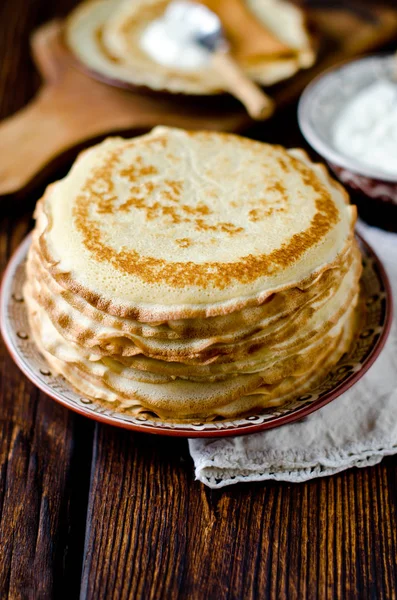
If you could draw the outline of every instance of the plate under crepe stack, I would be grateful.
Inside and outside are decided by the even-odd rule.
[[[303,151],[285,149],[226,134],[188,131],[159,127],[146,135],[129,140],[113,138],[82,153],[66,178],[50,186],[36,208],[37,221],[28,258],[25,297],[35,342],[53,369],[64,376],[79,392],[129,414],[148,413],[164,420],[187,421],[237,417],[282,404],[304,393],[319,382],[350,347],[357,323],[361,257],[354,238],[355,211],[342,187],[330,178],[324,166],[312,163]]]

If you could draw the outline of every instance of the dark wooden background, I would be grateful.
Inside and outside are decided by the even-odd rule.
[[[351,471],[299,485],[268,483],[234,486],[214,493],[195,481],[186,441],[133,434],[91,422],[64,409],[46,397],[22,376],[1,343],[0,352],[0,599],[84,598],[95,599],[224,599],[383,598],[389,600],[397,597],[397,459],[391,457],[376,467]],[[5,117],[25,105],[40,84],[29,55],[28,34],[39,24],[70,9],[75,0],[2,0],[0,7],[0,117]],[[2,214],[0,203],[0,265],[3,270],[11,254],[31,227],[31,209],[41,190],[35,190],[24,205],[16,204],[13,213]],[[293,107],[269,125],[261,125],[249,131],[253,137],[290,144],[301,144]]]

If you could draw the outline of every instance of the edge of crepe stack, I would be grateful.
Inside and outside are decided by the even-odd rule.
[[[98,325],[62,298],[61,294],[52,296],[45,287],[42,266],[38,273],[31,266],[36,253],[33,247],[28,269],[32,281],[30,294],[47,310],[60,332],[67,340],[80,345],[102,356],[117,355],[125,357],[133,357],[140,354],[153,358],[169,361],[183,361],[188,364],[193,364],[198,361],[202,364],[230,361],[231,357],[243,356],[259,345],[266,345],[284,338],[290,339],[296,331],[302,332],[303,326],[313,314],[324,323],[328,319],[322,315],[330,304],[333,297],[341,296],[351,300],[350,290],[347,285],[335,293],[335,287],[330,286],[313,298],[309,292],[314,291],[310,287],[305,303],[302,292],[302,305],[294,307],[294,323],[290,323],[290,313],[276,315],[271,319],[254,323],[252,327],[217,336],[174,339],[158,339],[152,336],[146,337],[128,329],[128,319],[121,320],[124,328]],[[349,260],[346,266],[350,267],[354,257],[356,264],[358,251]],[[348,270],[342,280],[343,283],[352,272]],[[323,313],[319,310],[324,306]],[[134,329],[135,322],[131,325]]]
[[[358,301],[361,266],[360,255],[355,242],[351,242],[350,251],[341,255],[341,268],[323,272],[320,279],[331,279],[331,285],[315,295],[309,286],[304,293],[313,301],[294,306],[288,317],[276,315],[265,323],[258,321],[242,333],[237,331],[239,351],[235,351],[236,344],[227,344],[218,337],[178,339],[144,337],[127,331],[127,319],[121,319],[122,329],[106,326],[97,321],[91,331],[93,321],[79,310],[89,304],[69,305],[69,314],[59,308],[58,303],[67,303],[61,294],[56,293],[60,288],[43,264],[38,249],[36,231],[28,261],[28,282],[24,291],[35,342],[53,369],[64,376],[79,390],[90,397],[111,403],[115,409],[134,414],[151,413],[161,418],[182,421],[200,419],[230,418],[280,404],[305,392],[318,382],[348,349],[353,338],[359,316],[356,307]],[[163,342],[187,346],[179,354],[162,352],[158,357],[158,348]],[[49,282],[53,286],[50,294],[44,287]],[[126,341],[133,350],[125,354]],[[98,310],[91,306],[87,311]],[[168,328],[163,322],[159,327]]]
[[[98,361],[78,361],[70,362],[56,357],[54,347],[49,353],[45,348],[43,341],[44,336],[33,306],[30,311],[31,328],[35,342],[51,367],[66,378],[77,390],[91,398],[112,404],[115,410],[135,415],[147,414],[169,420],[183,422],[195,419],[206,420],[213,420],[220,417],[229,418],[245,415],[273,406],[278,406],[308,391],[325,377],[329,370],[343,355],[350,347],[357,325],[358,313],[353,306],[346,323],[338,335],[324,338],[324,351],[317,351],[310,355],[310,367],[306,364],[292,374],[287,373],[275,384],[264,384],[261,374],[244,375],[231,378],[226,391],[224,381],[207,383],[199,388],[193,382],[179,381],[165,382],[161,379],[149,383],[120,377],[117,371]]]

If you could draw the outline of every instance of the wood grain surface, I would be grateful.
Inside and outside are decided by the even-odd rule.
[[[193,467],[184,441],[131,433],[92,423],[66,410],[41,394],[19,372],[1,342],[0,351],[0,599],[164,599],[259,599],[397,599],[397,458],[389,458],[376,467],[353,471],[299,485],[270,483],[234,486],[214,493],[194,480]],[[4,0],[0,4],[0,117],[6,117],[21,107],[34,95],[39,83],[29,55],[28,34],[46,20],[67,13],[75,0]],[[13,213],[0,215],[0,269],[4,268],[10,255],[31,226],[31,208],[41,191],[36,189]],[[294,107],[269,125],[256,126],[249,133],[259,139],[302,145],[296,126]]]

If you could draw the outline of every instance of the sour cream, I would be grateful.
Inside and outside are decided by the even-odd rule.
[[[209,52],[193,41],[195,31],[197,26],[193,19],[183,19],[184,3],[176,3],[175,5],[171,4],[160,18],[151,22],[144,31],[140,40],[140,47],[156,62],[168,67],[187,70],[196,70],[206,67],[210,60],[210,56]]]
[[[386,80],[379,80],[361,91],[344,107],[334,123],[333,142],[337,150],[363,164],[380,170],[389,175],[397,175],[397,83]]]

